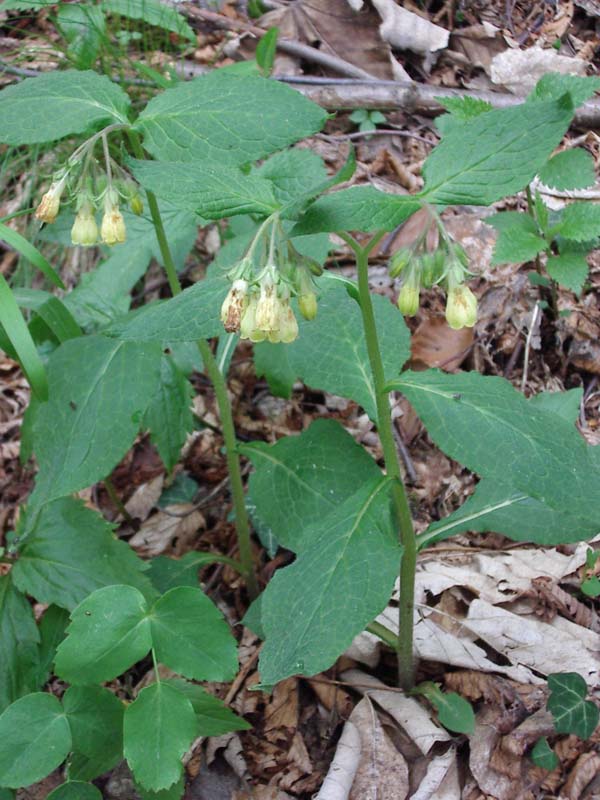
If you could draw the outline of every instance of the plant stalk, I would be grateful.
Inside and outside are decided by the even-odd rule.
[[[399,684],[406,692],[414,687],[413,629],[414,625],[414,588],[417,550],[412,518],[393,435],[392,422],[384,370],[377,332],[374,312],[368,282],[368,255],[381,236],[377,235],[364,247],[360,247],[351,237],[345,238],[355,252],[358,274],[358,291],[364,331],[377,405],[377,425],[384,456],[386,471],[389,476],[395,479],[392,484],[392,497],[399,528],[399,537],[403,550],[400,569],[399,627],[396,649],[398,664]]]
[[[233,416],[225,379],[219,368],[209,344],[206,340],[199,340],[197,344],[207,374],[212,383],[220,414],[233,502],[241,567],[250,599],[254,600],[259,595],[259,590],[252,556],[249,520],[245,502],[245,498]],[[167,239],[162,219],[156,198],[153,192],[146,190],[149,208],[171,292],[174,296],[180,293],[182,289]],[[128,134],[135,156],[141,159],[146,157],[136,131],[128,130]]]

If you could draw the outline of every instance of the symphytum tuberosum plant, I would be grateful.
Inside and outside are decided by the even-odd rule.
[[[409,333],[399,309],[369,290],[368,258],[379,239],[424,206],[439,232],[439,249],[430,254],[421,242],[391,258],[391,270],[403,280],[398,303],[405,314],[417,311],[420,286],[438,283],[447,291],[447,320],[454,327],[474,324],[477,315],[464,252],[445,232],[439,213],[452,204],[488,205],[525,188],[542,171],[570,124],[574,108],[599,88],[598,80],[548,75],[522,105],[502,110],[457,101],[442,124],[445,135],[424,164],[425,189],[417,196],[387,195],[369,186],[329,191],[353,173],[352,157],[337,176],[328,179],[321,159],[306,149],[285,149],[324,126],[326,112],[283,85],[239,68],[221,70],[162,92],[135,117],[127,95],[107,78],[90,72],[60,72],[25,81],[0,93],[0,140],[16,147],[79,136],[57,148],[56,174],[36,212],[44,237],[85,246],[101,241],[113,247],[109,258],[70,293],[15,292],[0,283],[3,346],[20,361],[34,392],[23,430],[23,450],[37,459],[37,482],[2,558],[11,568],[0,580],[1,679],[0,786],[15,788],[35,782],[66,761],[67,781],[52,798],[99,797],[94,785],[82,785],[126,757],[143,796],[180,797],[183,785],[181,758],[195,738],[246,726],[194,681],[232,679],[237,667],[235,640],[215,607],[197,585],[197,566],[216,557],[194,553],[182,560],[142,562],[101,517],[72,495],[107,477],[142,430],[148,430],[169,470],[175,465],[190,421],[190,388],[181,353],[184,344],[196,342],[218,400],[239,542],[239,568],[252,599],[259,594],[251,557],[247,507],[269,549],[281,544],[296,554],[293,565],[278,570],[245,619],[265,640],[259,664],[263,688],[291,675],[313,675],[331,666],[358,633],[367,627],[397,651],[401,687],[413,688],[413,588],[417,553],[423,546],[465,530],[494,530],[518,540],[549,544],[587,539],[599,530],[600,450],[588,447],[575,428],[579,392],[524,397],[505,380],[473,373],[401,372],[409,354]],[[254,342],[255,368],[284,396],[298,377],[312,387],[350,398],[362,406],[377,426],[385,458],[381,466],[335,421],[318,420],[300,435],[237,446],[226,388],[227,363],[239,336]],[[392,432],[389,392],[404,393],[440,449],[481,477],[474,494],[459,510],[416,537]],[[176,268],[191,247],[198,224],[233,217],[232,237],[205,278],[182,291]],[[537,205],[538,232],[557,242],[560,259],[570,243],[600,235],[600,207],[581,202],[550,223]],[[153,682],[125,704],[103,685],[149,655],[182,677]],[[173,298],[128,312],[129,292],[154,254],[165,268]],[[357,283],[322,273],[331,231],[341,235],[356,258]],[[3,235],[60,288],[61,279],[38,251],[5,226]],[[400,574],[399,630],[389,630],[376,621]],[[62,698],[40,691],[51,673],[70,685]],[[242,454],[254,468],[245,500],[239,463]],[[27,595],[49,606],[37,626]],[[590,713],[578,686],[574,705]],[[17,303],[30,310],[27,327]],[[208,340],[220,337],[216,356]]]

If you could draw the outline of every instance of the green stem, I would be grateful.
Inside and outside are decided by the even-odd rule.
[[[385,626],[375,621],[374,621],[367,626],[367,631],[375,635],[379,638],[386,644],[394,650],[397,650],[398,646],[398,637],[390,630]]]
[[[108,476],[104,480],[104,484],[110,499],[113,504],[121,514],[128,524],[132,524],[133,520],[130,514],[129,514],[120,498],[119,498],[112,480]]]
[[[414,621],[414,588],[417,550],[412,518],[393,435],[392,422],[384,370],[368,281],[368,255],[382,235],[374,236],[365,247],[360,247],[352,237],[343,236],[355,252],[358,274],[358,291],[364,331],[376,398],[377,412],[377,426],[382,446],[387,475],[395,479],[392,484],[392,497],[399,526],[399,536],[403,550],[400,569],[399,628],[396,646],[400,687],[409,691],[414,685],[413,633]]]
[[[246,508],[243,484],[232,410],[227,391],[226,381],[218,366],[209,344],[206,340],[199,340],[197,344],[208,376],[212,383],[221,419],[221,426],[225,444],[226,456],[234,508],[240,560],[249,596],[253,600],[258,596],[259,590],[254,568],[251,546],[249,517]],[[173,295],[179,294],[182,290],[168,243],[156,197],[152,192],[147,190],[148,204],[170,288]],[[127,130],[134,154],[138,158],[146,158],[137,133],[132,130]]]

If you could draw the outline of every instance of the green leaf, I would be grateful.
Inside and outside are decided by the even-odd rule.
[[[195,712],[198,724],[198,736],[219,736],[228,732],[238,730],[248,730],[252,727],[247,721],[237,716],[219,699],[208,692],[200,686],[178,678],[167,680],[167,683],[173,686],[188,698]]]
[[[86,336],[65,342],[51,356],[48,363],[49,387],[49,401],[37,409],[34,425],[34,448],[39,464],[38,482],[30,503],[52,500],[90,485],[109,474],[132,444],[139,429],[143,414],[158,382],[161,353],[158,343],[125,342],[100,336]]]
[[[37,688],[42,687],[49,679],[54,661],[57,647],[64,638],[69,615],[66,610],[55,605],[50,605],[44,613],[39,626],[40,643],[39,652],[39,664],[37,672]]]
[[[354,400],[364,408],[372,419],[376,418],[376,401],[359,305],[349,295],[344,286],[336,285],[320,297],[317,317],[314,321],[299,320],[299,338],[288,347],[288,358],[291,369],[309,386]],[[390,378],[397,375],[410,354],[410,336],[402,316],[387,298],[374,294],[372,300],[374,308],[382,358],[386,375]]]
[[[61,300],[55,297],[51,297],[36,309],[36,313],[39,317],[49,329],[55,337],[58,343],[64,342],[82,335],[82,331],[71,313]]]
[[[595,183],[595,177],[594,160],[590,153],[582,148],[574,148],[570,150],[565,150],[553,156],[541,170],[538,177],[544,185],[560,190],[567,190],[587,188]]]
[[[74,755],[69,766],[69,778],[79,780],[90,780],[110,770],[120,762],[123,756],[123,726],[124,704],[110,690],[97,686],[71,686],[66,692],[63,698],[63,704],[72,734]]]
[[[167,789],[180,778],[182,771],[181,759],[194,738],[198,735],[198,726],[192,704],[182,693],[167,682],[159,682],[142,689],[135,701],[126,709],[124,721],[124,747],[125,757],[136,779],[143,787],[152,791]]]
[[[56,16],[56,24],[69,43],[67,51],[67,57],[78,69],[83,70],[93,68],[102,44],[106,41],[106,19],[100,7],[81,3],[75,4],[59,4]]]
[[[56,141],[68,135],[81,133],[98,124],[127,123],[129,100],[127,94],[107,77],[94,72],[69,70],[61,72],[52,71],[4,88],[0,95],[0,141],[12,145],[21,145]]]
[[[255,56],[257,63],[261,70],[261,72],[265,77],[269,77],[272,71],[276,53],[277,40],[279,33],[279,29],[275,27],[269,29],[265,35],[261,37],[257,45]]]
[[[136,340],[168,344],[174,342],[207,339],[219,335],[224,331],[220,318],[220,309],[231,284],[221,276],[216,278],[205,278],[172,299],[151,304],[110,326],[104,333],[109,336],[125,340]]]
[[[0,711],[23,695],[38,688],[35,677],[38,667],[38,645],[40,638],[31,606],[25,597],[13,585],[11,574],[0,576],[0,652],[3,656],[0,660]]]
[[[456,127],[447,134],[426,160],[423,169],[425,188],[421,196],[429,203],[443,205],[459,204],[488,205],[523,188],[539,171],[555,147],[559,144],[571,121],[573,108],[568,95],[559,100],[536,103],[535,114],[527,103],[515,107],[492,110],[473,118],[467,126]]]
[[[48,396],[48,383],[46,373],[28,328],[16,303],[9,285],[2,274],[0,274],[0,323],[15,350],[24,373],[33,391],[39,400],[45,400]]]
[[[138,119],[135,127],[143,133],[145,149],[158,160],[234,164],[252,162],[320,130],[327,117],[326,112],[290,88],[278,82],[250,75],[238,75],[225,69],[220,69],[164,92],[150,101]]]
[[[580,588],[583,594],[589,597],[594,598],[600,596],[600,579],[597,575],[592,575],[584,580],[581,584]]]
[[[318,199],[311,205],[292,231],[292,236],[321,232],[349,231],[354,230],[369,232],[384,230],[391,231],[421,208],[422,204],[412,196],[390,195],[368,186],[360,186],[341,190],[327,195]]]
[[[185,777],[183,773],[177,782],[167,789],[156,792],[152,792],[144,789],[143,787],[136,783],[134,783],[136,790],[140,796],[141,800],[180,800],[183,798],[185,790]]]
[[[270,182],[261,178],[245,174],[240,170],[233,167],[220,166],[214,167],[201,162],[197,163],[133,161],[130,166],[136,178],[145,188],[152,191],[158,196],[178,207],[196,212],[205,219],[214,220],[241,214],[256,214],[267,216],[273,213],[278,207]]]
[[[546,737],[541,737],[534,746],[531,752],[531,761],[537,766],[550,771],[555,769],[559,764],[559,759],[550,747]]]
[[[110,586],[95,591],[77,606],[71,615],[71,622],[67,630],[67,637],[58,649],[55,663],[56,674],[74,685],[100,683],[111,680],[124,672],[133,664],[145,656],[152,647],[152,640],[145,598],[137,589],[129,586]]]
[[[564,209],[558,230],[563,238],[579,242],[587,242],[592,240],[600,235],[600,204],[596,204],[588,202],[576,202],[569,205]]]
[[[19,699],[6,709],[0,716],[0,785],[10,788],[17,788],[30,785],[45,777],[63,762],[71,748],[71,732],[65,715],[59,700],[51,694],[41,693],[33,693]]]
[[[170,505],[189,503],[193,502],[198,492],[199,487],[198,483],[185,472],[180,472],[175,477],[172,484],[162,491],[158,504],[159,508],[164,508]]]
[[[257,377],[265,377],[273,395],[287,399],[291,397],[293,385],[296,379],[296,375],[290,364],[287,344],[275,344],[268,342],[255,343],[253,348],[254,356],[254,364]]]
[[[38,269],[58,288],[66,289],[60,277],[42,254],[24,237],[16,231],[4,224],[0,222],[0,239],[16,250]]]
[[[528,104],[531,113],[531,102],[554,100],[559,100],[565,93],[569,93],[575,108],[594,96],[595,92],[600,89],[600,79],[596,77],[582,77],[573,75],[554,73],[547,73],[538,82],[533,92],[529,95]]]
[[[435,126],[444,137],[454,128],[461,128],[469,121],[476,117],[493,109],[492,105],[486,101],[475,98],[467,97],[453,97],[455,98],[436,97],[435,100],[442,106],[447,109],[450,113],[441,115],[435,119]]]
[[[587,684],[579,673],[556,673],[548,676],[548,686],[551,692],[546,706],[552,714],[557,733],[575,734],[582,739],[588,739],[597,727],[600,716],[600,712],[594,703],[585,699],[588,693]]]
[[[327,180],[327,172],[322,159],[310,149],[301,148],[296,148],[282,151],[273,155],[253,171],[254,175],[271,183],[272,190],[278,203],[282,205],[288,205]]]
[[[381,471],[369,454],[335,420],[316,420],[300,436],[286,436],[270,447],[260,441],[241,446],[240,451],[251,459],[254,469],[249,481],[249,496],[260,520],[271,529],[282,544],[296,552],[302,550],[306,530],[311,530],[353,495],[357,487],[381,478]]]
[[[578,294],[581,292],[583,285],[588,278],[589,268],[585,254],[570,250],[564,250],[558,256],[550,256],[547,260],[546,269],[550,277],[564,287]]]
[[[184,586],[198,588],[199,582],[198,572],[201,568],[214,563],[227,562],[227,558],[215,553],[205,552],[190,552],[178,559],[162,556],[151,559],[148,575],[153,584],[161,594],[165,594],[171,589]]]
[[[177,587],[164,594],[155,604],[150,615],[152,641],[157,659],[178,673],[190,678],[201,680],[224,681],[232,679],[238,670],[237,644],[221,613],[199,588]]]
[[[158,390],[151,399],[144,418],[144,427],[149,429],[152,442],[157,448],[163,462],[168,470],[172,470],[177,462],[187,434],[193,430],[193,418],[191,409],[192,399],[192,386],[170,355],[164,354],[161,361],[161,374]]]
[[[398,571],[401,552],[391,519],[389,491],[390,479],[380,477],[373,481],[369,481],[322,519],[304,530],[301,552],[293,564],[276,572],[262,596],[262,625],[266,638],[261,654],[259,670],[262,684],[269,686],[291,675],[312,675],[330,667],[351,642],[382,610],[388,602]]]
[[[483,478],[478,485],[474,493],[459,509],[443,519],[430,525],[420,541],[422,546],[448,538],[464,531],[476,531],[501,533],[515,541],[526,541],[546,545],[556,545],[574,541],[587,540],[597,532],[599,523],[580,519],[574,520],[571,515],[533,498],[506,482],[493,478]]]
[[[575,425],[579,418],[581,403],[583,396],[583,391],[581,387],[577,387],[566,391],[544,391],[532,396],[528,399],[528,403],[537,409],[557,414],[572,425]]]
[[[501,212],[486,219],[486,223],[498,230],[499,235],[495,245],[492,261],[493,265],[508,263],[514,263],[530,261],[540,252],[547,248],[547,243],[539,234],[536,224],[530,215],[513,211]]]
[[[472,707],[469,702],[455,692],[442,692],[440,688],[432,682],[426,682],[416,686],[416,692],[423,695],[436,708],[441,724],[449,730],[457,733],[472,734],[475,729],[475,717]]]
[[[117,539],[110,524],[76,498],[66,497],[43,506],[24,542],[12,572],[15,585],[22,591],[35,597],[39,602],[52,603],[70,610],[96,589],[115,584],[133,585],[146,594],[152,592],[149,581],[142,573],[146,566],[128,544]]]
[[[503,379],[471,373],[448,375],[434,370],[419,373],[405,372],[400,379],[390,383],[388,387],[404,392],[425,425],[433,441],[450,456],[482,476],[503,482],[508,474],[515,489],[563,513],[571,515],[571,526],[597,524],[600,492],[598,468],[594,462],[593,449],[587,445],[571,423],[556,414],[532,408],[524,397]]]
[[[47,800],[102,800],[102,795],[98,788],[90,783],[79,781],[69,781],[60,785],[47,796]]]
[[[141,20],[150,25],[170,31],[184,38],[193,43],[197,41],[194,32],[185,19],[174,7],[166,6],[156,0],[102,0],[100,6],[106,13],[113,14],[135,20]]]

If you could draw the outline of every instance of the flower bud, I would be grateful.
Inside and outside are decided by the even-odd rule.
[[[402,287],[399,294],[397,304],[401,313],[408,316],[413,316],[417,313],[419,306],[419,284],[413,281],[407,281]]]
[[[299,309],[304,319],[311,321],[314,320],[317,314],[317,298],[314,292],[298,295],[298,303]]]
[[[389,266],[389,273],[391,278],[395,278],[399,276],[402,271],[409,263],[413,254],[411,248],[401,248],[392,255]]]
[[[129,203],[130,208],[133,213],[137,216],[139,216],[143,213],[144,207],[143,201],[140,195],[137,193],[130,198]]]
[[[117,193],[110,188],[105,195],[104,206],[104,213],[101,225],[101,234],[102,242],[111,246],[115,244],[125,242],[126,238],[126,230],[123,216],[119,210]]]
[[[258,297],[256,292],[251,292],[245,310],[242,315],[240,326],[240,337],[243,339],[248,339],[254,342],[262,341],[266,338],[266,334],[262,331],[258,329],[256,322],[256,314],[258,303]]]
[[[297,321],[289,302],[283,302],[280,318],[279,338],[278,340],[284,343],[290,343],[298,337],[299,330]]]
[[[93,207],[89,201],[84,201],[81,206],[76,216],[71,231],[71,240],[73,245],[90,246],[96,244],[98,239],[98,230]]]
[[[247,280],[239,279],[234,281],[222,305],[221,312],[221,320],[227,332],[236,332],[240,330],[241,319],[248,304],[248,296],[247,298],[248,285]]]
[[[43,196],[35,212],[35,217],[45,223],[54,223],[59,211],[61,196],[64,190],[66,179],[66,175],[63,178],[53,181],[48,191]]]
[[[261,284],[260,293],[256,310],[256,327],[265,332],[274,331],[279,330],[282,304],[277,294],[277,288],[271,278],[267,277]]]
[[[477,320],[477,299],[471,290],[466,285],[462,284],[449,289],[445,315],[449,326],[454,329],[460,329],[464,327],[473,327]]]

